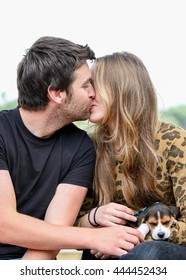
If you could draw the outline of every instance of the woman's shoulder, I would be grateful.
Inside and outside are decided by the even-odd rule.
[[[176,140],[176,138],[180,138],[182,136],[186,137],[186,130],[174,124],[166,122],[161,121],[159,127],[157,134],[157,136],[163,135],[161,137],[172,140],[175,138]]]
[[[156,135],[156,144],[160,145],[161,142],[161,146],[166,146],[170,148],[172,145],[179,146],[183,148],[184,146],[186,149],[186,130],[174,124],[166,122],[160,122],[160,125],[158,131]]]

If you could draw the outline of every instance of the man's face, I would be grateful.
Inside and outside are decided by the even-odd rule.
[[[92,106],[92,103],[95,97],[95,92],[93,87],[91,83],[91,73],[89,68],[87,64],[83,64],[80,68],[76,70],[74,74],[75,78],[71,86],[71,89],[69,95],[67,93],[66,98],[64,104],[62,105],[63,115],[68,119],[71,121],[84,120],[88,119],[90,115],[90,110]]]

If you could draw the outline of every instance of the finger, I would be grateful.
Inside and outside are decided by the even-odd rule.
[[[128,221],[135,222],[137,221],[137,217],[136,217],[133,215],[131,215],[124,213],[123,216],[124,219]]]
[[[103,254],[101,258],[99,259],[104,260],[105,260],[109,258],[110,257],[112,256],[108,254]]]
[[[110,221],[114,223],[122,224],[127,223],[123,221],[125,220],[128,221],[136,222],[137,220],[138,219],[134,216],[134,212],[129,208],[123,205],[122,205],[115,203],[111,203],[105,207],[105,214],[108,220],[108,216]],[[100,211],[103,211],[103,206],[101,208],[100,206]],[[116,218],[119,219],[121,220],[116,220]],[[103,215],[104,211],[102,214],[102,217]]]
[[[95,256],[97,259],[101,258],[104,254],[100,252],[97,252],[95,255]]]
[[[90,251],[92,255],[93,255],[97,258],[103,259],[107,259],[111,256],[108,254],[104,254],[95,250],[92,250]]]
[[[113,255],[114,256],[120,257],[120,256],[128,253],[128,251],[126,251],[126,250],[122,248],[118,248],[117,251],[116,249]]]
[[[92,250],[94,249],[90,250],[90,252],[93,256],[94,255],[99,252],[96,250]]]
[[[133,211],[132,214],[129,214],[125,212],[117,210],[114,210],[116,211],[112,214],[116,217],[121,219],[120,220],[130,221],[135,222],[137,221],[137,217],[135,217]]]
[[[122,212],[130,215],[134,215],[134,214],[133,210],[126,206],[121,204],[116,204],[115,207],[115,209]]]
[[[136,229],[131,227],[125,226],[125,230],[127,234],[135,236],[139,239],[139,241],[143,242],[144,240],[144,236],[140,231]]]
[[[124,248],[127,249],[129,248],[131,251],[131,247],[132,248],[140,243],[140,241],[138,237],[134,235],[133,235],[129,234],[131,235],[126,235],[125,240],[125,241],[129,247]],[[132,246],[128,245],[131,244],[132,244]]]
[[[115,216],[110,217],[110,218],[109,222],[108,220],[106,226],[111,226],[122,225],[126,225],[127,221],[125,219],[119,218]]]
[[[118,211],[114,213],[112,214],[114,215],[110,216],[109,221],[108,219],[105,223],[105,226],[124,225],[126,225],[128,221],[136,222],[137,218],[135,216],[131,216],[127,214],[125,214],[123,213]]]

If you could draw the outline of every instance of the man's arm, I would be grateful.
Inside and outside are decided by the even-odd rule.
[[[54,225],[47,222],[17,212],[16,207],[16,201],[12,182],[8,171],[2,170],[0,172],[0,243],[11,244],[21,246],[27,248],[38,250],[48,250],[73,249],[93,249],[107,254],[119,256],[126,253],[127,251],[131,249],[137,244],[144,239],[141,233],[137,230],[133,228],[119,226],[103,228],[85,228]]]
[[[45,220],[53,224],[67,226],[73,226],[74,223],[85,196],[87,192],[87,188],[68,184],[60,184],[57,189],[55,194],[48,208],[46,213]],[[48,251],[30,250],[29,248],[23,257],[23,259],[38,259],[44,260],[51,259],[55,259],[56,255],[57,255],[58,251]]]
[[[16,199],[12,182],[8,171],[4,170],[0,170],[0,243],[11,244],[33,249],[44,250],[58,250],[61,248],[81,248],[82,244],[76,244],[75,238],[69,243],[66,235],[64,226],[59,226],[59,224],[66,224],[67,226],[72,225],[86,192],[86,188],[74,187],[74,196],[71,196],[72,190],[72,186],[68,186],[59,185],[55,198],[52,202],[47,212],[46,219],[54,220],[54,224],[31,217],[17,212],[16,207]],[[55,208],[59,210],[54,211],[52,210],[54,203],[57,203],[61,206]],[[59,194],[64,191],[64,195],[62,200],[60,200],[61,195]],[[74,197],[76,194],[77,203],[74,203]],[[72,230],[69,227],[67,232]]]

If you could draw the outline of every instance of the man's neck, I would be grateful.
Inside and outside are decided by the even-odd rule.
[[[24,124],[31,133],[36,136],[41,138],[45,138],[49,137],[53,134],[59,129],[63,127],[66,123],[63,126],[60,122],[60,124],[54,121],[54,118],[52,118],[52,115],[48,109],[35,111],[30,111],[20,108],[19,109],[22,120]]]

